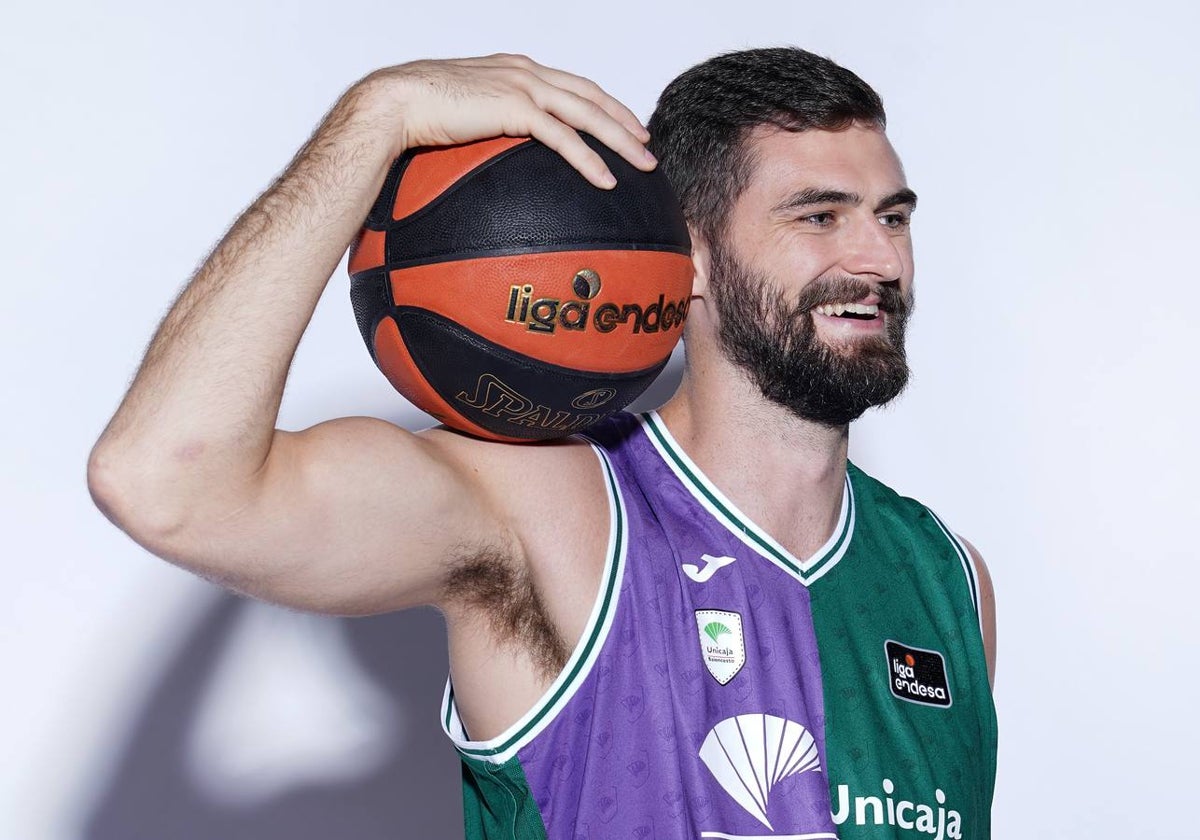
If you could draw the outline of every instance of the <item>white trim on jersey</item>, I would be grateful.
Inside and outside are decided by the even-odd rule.
[[[451,681],[448,676],[443,696],[441,720],[443,729],[463,757],[499,764],[506,762],[545,729],[571,699],[591,670],[608,636],[617,607],[617,603],[624,572],[628,543],[628,520],[617,479],[607,455],[599,446],[591,445],[603,468],[610,512],[610,530],[605,565],[596,599],[584,631],[564,668],[542,696],[525,715],[499,735],[484,741],[470,741],[454,701]]]
[[[845,481],[838,521],[829,539],[810,557],[803,561],[797,558],[747,516],[721,492],[692,460],[669,431],[656,411],[640,416],[644,432],[666,464],[698,503],[729,531],[759,555],[774,563],[807,587],[831,570],[845,555],[852,540],[856,517],[854,490],[848,474]]]
[[[948,528],[942,519],[930,507],[924,506],[927,511],[954,548],[958,556],[967,580],[968,588],[972,604],[975,610],[982,637],[984,632],[982,611],[980,601],[979,574],[972,552],[952,530]]]

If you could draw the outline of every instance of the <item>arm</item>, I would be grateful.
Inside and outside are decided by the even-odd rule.
[[[414,436],[382,421],[346,417],[294,434],[274,429],[288,368],[322,291],[378,193],[390,162],[407,147],[464,142],[502,134],[534,136],[556,149],[597,186],[610,186],[604,164],[576,135],[575,128],[591,132],[644,170],[654,166],[641,145],[647,136],[633,114],[589,82],[512,55],[458,61],[414,63],[375,72],[354,86],[340,99],[277,181],[240,217],[188,284],[160,326],[131,387],[88,459],[88,486],[103,513],[151,552],[253,595],[304,608],[347,613],[378,611],[436,598],[459,545],[516,549],[518,541],[471,460],[486,444],[450,442],[451,435]]]
[[[983,640],[988,669],[989,682],[994,690],[995,676],[997,635],[996,626],[996,606],[994,588],[988,569],[979,551],[969,542],[960,536],[961,541],[966,545],[972,556],[977,570],[980,592],[980,608]]]

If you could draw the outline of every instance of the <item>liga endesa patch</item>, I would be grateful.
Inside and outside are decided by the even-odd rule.
[[[910,647],[888,639],[885,643],[885,650],[888,667],[888,677],[890,692],[897,698],[926,705],[949,707],[952,703],[944,659],[941,653],[934,651]]]

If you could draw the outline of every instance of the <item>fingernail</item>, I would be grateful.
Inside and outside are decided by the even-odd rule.
[[[617,182],[616,178],[610,173],[606,173],[601,176],[601,183],[609,188],[615,187]]]
[[[653,164],[657,164],[657,158],[651,153],[649,149],[643,149],[643,155],[646,161]]]

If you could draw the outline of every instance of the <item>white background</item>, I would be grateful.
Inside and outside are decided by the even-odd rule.
[[[12,840],[455,836],[458,824],[457,769],[435,723],[444,664],[439,618],[423,612],[353,622],[307,617],[234,599],[142,552],[93,510],[85,488],[85,457],[125,388],[158,319],[222,230],[277,173],[345,86],[375,67],[419,57],[519,51],[596,79],[645,118],[664,83],[716,51],[789,42],[832,56],[876,86],[888,106],[892,137],[922,202],[916,221],[919,302],[909,349],[917,377],[903,401],[855,425],[852,457],[900,490],[925,500],[981,548],[992,569],[999,601],[1001,752],[993,822],[997,837],[1194,837],[1195,780],[1196,552],[1190,530],[1198,516],[1195,374],[1200,85],[1195,4],[1089,2],[970,4],[868,3],[294,3],[90,4],[69,2],[8,9],[0,35],[1,334],[0,504],[4,599],[0,837]],[[343,414],[376,414],[415,427],[424,421],[395,397],[360,345],[340,268],[298,353],[279,424],[292,429]]]

